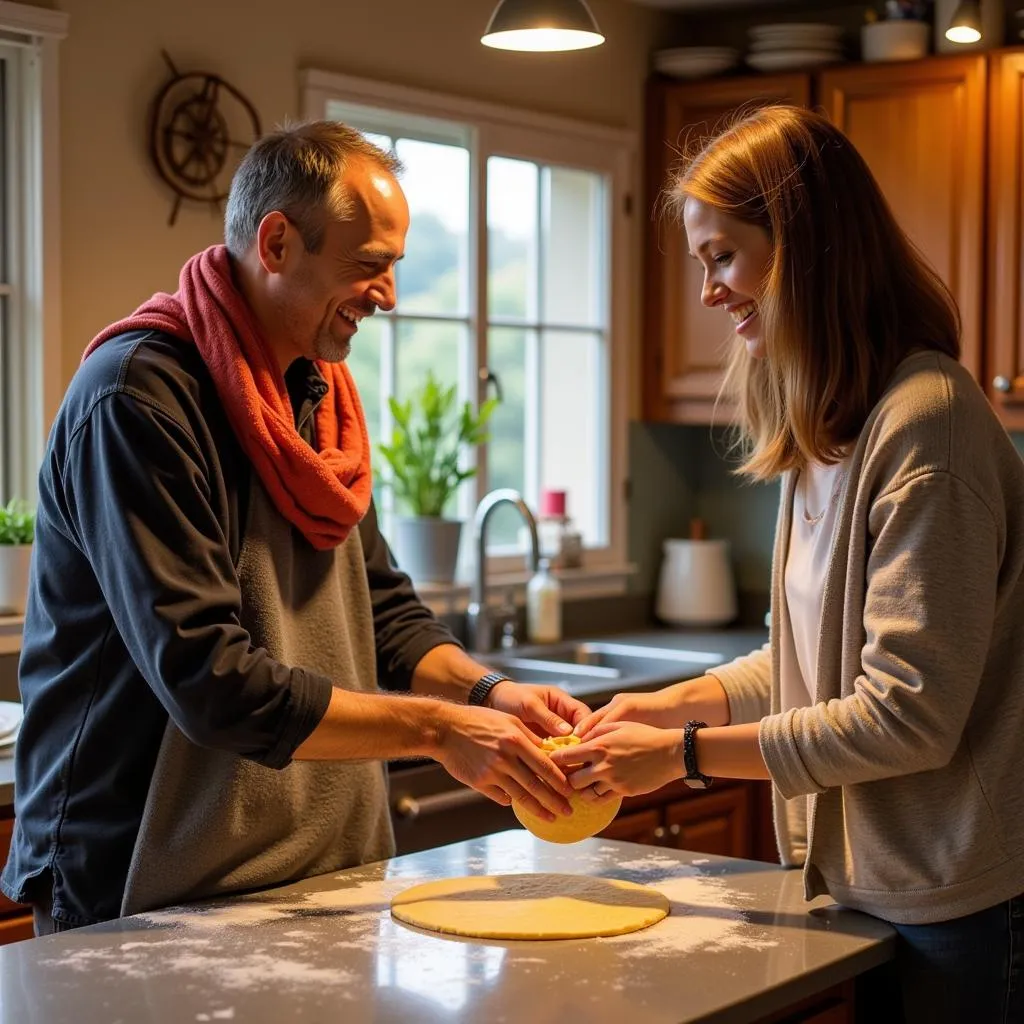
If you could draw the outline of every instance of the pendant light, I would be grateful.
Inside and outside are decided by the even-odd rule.
[[[963,0],[956,9],[945,33],[946,38],[952,42],[963,44],[971,44],[979,41],[982,36],[981,27],[982,23],[979,3],[974,0]]]
[[[574,50],[597,46],[605,41],[585,0],[499,0],[481,40],[484,45],[500,49],[537,52]]]

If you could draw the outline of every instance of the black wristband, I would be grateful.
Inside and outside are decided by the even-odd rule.
[[[501,682],[509,681],[509,677],[498,672],[490,672],[479,679],[470,690],[467,700],[468,705],[480,706],[484,704],[492,689]]]
[[[686,774],[683,781],[692,788],[708,788],[712,785],[713,779],[699,771],[697,764],[695,748],[695,741],[696,733],[699,729],[707,727],[707,723],[691,720],[684,725],[683,746],[683,763]]]

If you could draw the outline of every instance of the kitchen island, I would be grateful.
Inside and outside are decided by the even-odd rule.
[[[596,839],[563,848],[546,843],[512,830],[254,894],[143,915],[0,948],[0,1024],[132,1024],[230,1020],[260,1024],[336,1022],[499,1022],[541,1024],[557,1021],[742,1024],[757,1021],[841,985],[891,958],[895,933],[880,921],[836,907],[823,897],[805,904],[800,874],[774,865]],[[579,873],[634,881],[661,890],[672,902],[670,917],[645,931],[606,939],[542,941],[498,941],[440,937],[392,921],[388,901],[397,891],[426,880],[475,874],[509,874],[525,872]],[[805,1020],[847,1020],[844,1007],[833,1015],[796,1017]]]

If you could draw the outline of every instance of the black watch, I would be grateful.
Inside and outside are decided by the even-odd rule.
[[[696,733],[699,729],[707,727],[707,723],[691,720],[685,724],[683,739],[683,765],[686,773],[683,780],[687,786],[697,789],[705,789],[710,788],[713,782],[713,778],[700,772],[697,766],[695,750],[695,741]]]
[[[481,677],[470,690],[467,700],[468,705],[480,706],[484,705],[491,691],[495,686],[504,681],[510,681],[510,677],[498,672],[490,672]]]

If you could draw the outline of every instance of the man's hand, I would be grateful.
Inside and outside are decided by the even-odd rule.
[[[434,755],[452,776],[506,807],[512,800],[521,801],[528,810],[548,821],[554,821],[557,814],[569,815],[572,810],[567,798],[573,791],[565,776],[541,748],[541,741],[516,717],[491,708],[445,705],[439,732],[439,749]]]
[[[660,729],[641,724],[617,722],[595,726],[583,743],[555,751],[549,757],[560,768],[582,765],[568,776],[569,782],[585,799],[597,799],[611,792],[626,796],[651,792],[684,775],[682,760],[682,731]]]
[[[542,738],[569,734],[577,724],[590,715],[590,708],[558,687],[524,684],[509,680],[497,684],[491,691],[486,702],[492,708],[516,716]]]

